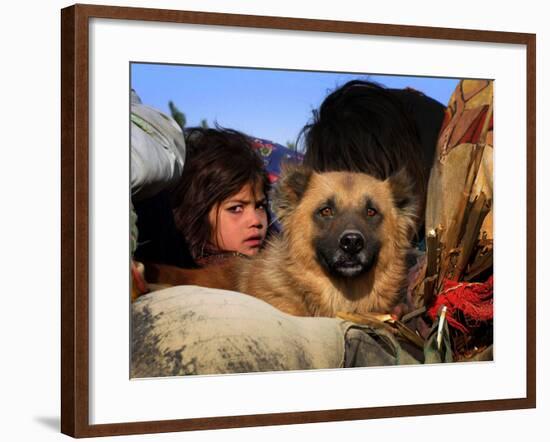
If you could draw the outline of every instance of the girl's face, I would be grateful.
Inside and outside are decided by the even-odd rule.
[[[239,192],[212,207],[209,213],[209,220],[213,230],[211,241],[218,249],[226,251],[233,251],[248,255],[255,255],[259,250],[266,236],[267,228],[266,198],[262,189],[262,185],[259,182],[254,190],[251,184],[244,185]]]

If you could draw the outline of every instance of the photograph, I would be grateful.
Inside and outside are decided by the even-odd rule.
[[[133,61],[129,68],[129,237],[130,379],[148,378],[474,362],[493,363],[493,79],[402,75],[362,72],[340,72],[158,63]]]
[[[345,421],[534,408],[536,404],[535,187],[535,36],[528,33],[196,11],[77,5],[63,9],[61,16],[61,377],[61,432],[82,437]]]
[[[5,412],[0,440],[54,442],[72,439],[184,442],[379,441],[440,442],[531,440],[546,430],[550,413],[548,322],[550,281],[545,278],[545,255],[550,245],[550,201],[544,189],[550,188],[550,134],[546,132],[550,43],[550,29],[543,2],[464,1],[442,6],[441,1],[339,2],[215,0],[94,0],[82,3],[34,0],[8,3],[2,17],[3,90],[2,172],[3,292],[1,397]]]

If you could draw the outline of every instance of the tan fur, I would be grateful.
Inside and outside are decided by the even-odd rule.
[[[415,221],[414,216],[417,207],[412,201],[404,207],[396,207],[396,193],[410,195],[410,191],[405,184],[389,180],[381,181],[364,174],[341,172],[330,172],[321,174],[288,169],[277,190],[274,203],[276,212],[283,227],[283,234],[273,239],[262,252],[250,259],[244,258],[229,259],[221,265],[198,270],[185,270],[154,265],[156,282],[175,284],[193,284],[233,290],[252,295],[269,303],[279,309],[290,314],[304,316],[334,316],[338,312],[388,312],[400,302],[407,272],[405,261]],[[335,196],[336,204],[346,210],[360,210],[365,198],[365,192],[374,200],[384,216],[379,229],[380,250],[376,262],[367,273],[350,279],[333,277],[319,265],[313,243],[317,228],[311,216],[328,196]]]

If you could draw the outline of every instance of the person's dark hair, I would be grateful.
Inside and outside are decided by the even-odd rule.
[[[270,183],[261,158],[254,149],[250,138],[244,134],[234,130],[217,127],[216,129],[194,128],[186,130],[186,158],[182,177],[172,193],[172,204],[175,224],[185,239],[192,256],[196,259],[208,250],[214,227],[210,223],[208,215],[212,207],[239,192],[244,185],[249,184],[254,188],[260,183],[266,198],[270,187]]]
[[[426,148],[422,143],[414,117],[410,112],[409,101],[421,101],[430,100],[429,106],[433,106],[434,121],[432,125],[440,125],[443,117],[444,106],[415,91],[387,89],[372,82],[353,80],[332,92],[325,99],[318,110],[313,111],[313,121],[304,127],[300,135],[305,141],[305,151],[304,164],[317,171],[347,171],[367,173],[379,179],[386,179],[404,167],[418,191],[422,208],[424,207],[429,171],[435,148],[436,139],[432,136]]]

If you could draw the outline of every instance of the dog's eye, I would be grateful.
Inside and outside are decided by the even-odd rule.
[[[372,208],[368,207],[370,208],[367,208],[367,216],[371,217],[375,216],[378,213],[376,209]]]
[[[319,212],[319,214],[323,217],[331,217],[335,214],[334,213],[332,208],[327,206],[327,207],[322,208]]]

